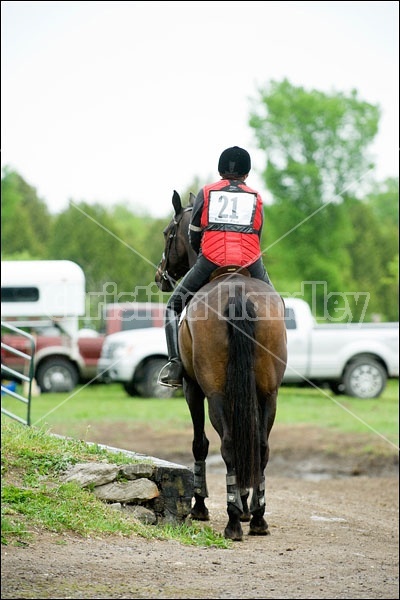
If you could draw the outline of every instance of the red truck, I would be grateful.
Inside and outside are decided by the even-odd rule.
[[[1,278],[1,291],[2,323],[8,323],[30,332],[35,338],[34,370],[36,382],[42,392],[72,391],[77,384],[98,380],[97,365],[106,335],[120,331],[163,326],[165,307],[162,303],[139,303],[135,302],[106,304],[101,310],[101,333],[88,329],[78,330],[79,317],[85,316],[85,278],[82,270],[77,264],[70,261],[2,261]],[[26,338],[2,329],[1,348],[1,364],[19,373],[23,372],[25,360],[6,349],[9,347],[30,354],[30,348]],[[2,379],[10,379],[9,372],[2,371]]]

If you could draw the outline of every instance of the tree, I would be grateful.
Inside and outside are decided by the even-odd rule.
[[[254,101],[249,120],[260,148],[265,151],[267,162],[263,175],[266,185],[273,197],[273,205],[269,208],[266,231],[269,261],[273,268],[275,285],[290,285],[288,292],[297,291],[303,281],[326,281],[329,290],[339,291],[345,289],[352,283],[351,264],[346,245],[352,239],[353,231],[341,199],[358,196],[362,190],[362,184],[373,165],[367,153],[367,147],[373,140],[378,128],[379,108],[359,99],[355,90],[348,96],[341,93],[328,94],[315,90],[310,91],[291,85],[286,79],[280,83],[273,81],[264,89],[259,89],[259,97]],[[322,310],[323,297],[317,301]]]
[[[1,181],[2,227],[2,258],[15,258],[36,259],[47,258],[47,245],[51,237],[53,220],[44,201],[38,198],[36,189],[28,184],[17,172],[5,167]]]
[[[154,280],[157,263],[161,257],[163,242],[161,224],[150,217],[137,217],[120,204],[109,210],[98,204],[90,205],[84,202],[77,203],[71,202],[69,207],[57,217],[54,227],[54,235],[49,247],[49,251],[54,259],[68,259],[77,262],[85,272],[88,303],[86,325],[90,317],[95,328],[100,328],[101,305],[114,302],[147,301],[162,301]]]
[[[370,194],[362,201],[348,203],[348,214],[353,226],[353,236],[347,247],[352,263],[352,274],[360,289],[367,289],[370,293],[370,311],[380,316],[384,315],[390,320],[398,320],[398,296],[399,224],[398,179],[390,178],[385,181],[374,185]]]

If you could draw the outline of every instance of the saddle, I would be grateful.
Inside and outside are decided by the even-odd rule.
[[[238,265],[225,265],[227,266],[222,266],[215,269],[211,274],[208,281],[212,281],[227,274],[237,273],[247,277],[251,277],[250,271],[246,268]],[[185,305],[181,314],[179,318],[179,325],[181,324],[186,314],[187,308],[188,305]],[[188,303],[190,305],[191,298]]]
[[[247,277],[251,277],[249,270],[245,267],[237,265],[227,265],[219,267],[212,272],[210,276],[209,281],[211,281],[219,277],[229,274],[236,273]]]

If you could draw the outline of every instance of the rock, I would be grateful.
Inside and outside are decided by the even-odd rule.
[[[151,510],[145,507],[138,505],[130,505],[128,504],[123,507],[123,511],[129,513],[137,520],[146,525],[153,525],[157,524],[157,517],[155,513]]]
[[[150,479],[154,472],[155,466],[149,463],[137,463],[135,464],[128,464],[120,466],[120,471],[121,475],[122,475],[128,479],[135,479],[143,477]]]
[[[63,481],[68,482],[75,482],[82,487],[87,487],[91,485],[97,486],[109,483],[115,480],[120,471],[120,467],[118,465],[105,463],[79,463],[70,467],[63,477]]]
[[[131,503],[148,501],[161,495],[156,484],[148,479],[144,478],[141,478],[133,481],[108,483],[94,488],[94,493],[99,499],[111,502]]]

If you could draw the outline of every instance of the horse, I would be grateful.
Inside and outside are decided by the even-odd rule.
[[[252,277],[246,269],[233,265],[215,270],[208,282],[190,300],[182,317],[179,328],[179,350],[184,369],[183,391],[191,416],[193,428],[192,452],[194,459],[194,501],[190,515],[193,520],[208,521],[206,466],[209,444],[205,431],[205,399],[207,399],[209,418],[221,441],[220,450],[226,469],[227,508],[228,520],[223,537],[235,541],[243,540],[242,522],[249,522],[249,535],[268,535],[270,531],[265,517],[265,471],[269,458],[269,438],[276,414],[278,392],[285,372],[287,359],[286,331],[283,300],[273,287]],[[190,245],[188,230],[193,207],[194,194],[190,194],[189,204],[184,208],[179,194],[174,190],[172,200],[174,215],[164,230],[164,250],[156,271],[155,280],[161,291],[171,292],[175,284],[194,264],[197,256]]]

